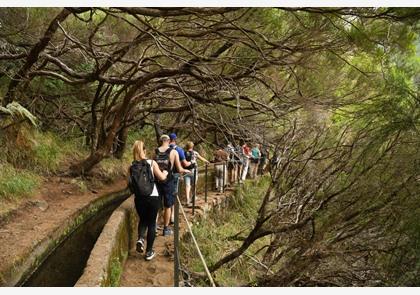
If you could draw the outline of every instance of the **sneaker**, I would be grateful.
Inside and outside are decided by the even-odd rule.
[[[144,249],[144,240],[145,239],[141,238],[137,241],[136,246],[136,251],[140,253],[143,253]]]
[[[163,236],[169,236],[173,234],[173,231],[169,228],[164,228],[163,231]]]
[[[153,259],[154,258],[156,253],[155,252],[154,250],[150,250],[149,252],[148,250],[145,256],[145,260],[149,261]]]

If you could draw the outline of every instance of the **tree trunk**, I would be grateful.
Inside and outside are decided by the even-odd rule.
[[[222,258],[214,264],[209,267],[209,271],[212,272],[216,271],[218,269],[225,264],[235,259],[243,254],[254,242],[260,238],[270,234],[272,233],[268,231],[261,231],[261,228],[257,226],[250,233],[246,239],[245,239],[240,247],[234,251]]]
[[[119,128],[121,125],[123,119],[129,110],[128,109],[130,101],[140,85],[136,85],[131,88],[126,94],[122,103],[120,107],[116,113],[112,124],[107,134],[104,142],[99,148],[92,152],[90,156],[86,159],[79,163],[72,165],[69,170],[70,175],[74,176],[83,175],[87,173],[97,164],[103,159],[110,154],[114,142]]]
[[[154,126],[156,139],[157,145],[160,146],[160,137],[163,133],[160,126],[160,114],[155,114]]]
[[[27,57],[26,62],[22,68],[18,71],[12,79],[8,87],[8,91],[4,97],[4,105],[8,104],[14,100],[14,93],[16,87],[19,83],[26,75],[30,69],[38,60],[39,55],[45,48],[48,44],[52,38],[58,27],[59,22],[64,21],[71,12],[65,8],[54,18],[54,19],[50,24],[45,32],[43,36],[34,46],[30,51]]]
[[[117,137],[116,138],[116,147],[115,154],[114,154],[117,159],[121,159],[123,156],[126,146],[126,142],[129,128],[127,127],[123,127],[118,133]]]

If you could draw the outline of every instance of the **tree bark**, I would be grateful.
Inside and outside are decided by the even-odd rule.
[[[126,146],[126,142],[128,134],[129,128],[130,127],[123,127],[118,133],[116,140],[117,140],[116,144],[115,157],[118,159],[122,159]]]
[[[156,139],[157,145],[160,146],[160,137],[163,133],[163,132],[160,125],[160,114],[155,114],[154,126]]]
[[[137,85],[131,88],[126,94],[122,103],[120,107],[116,113],[112,124],[107,134],[104,142],[98,149],[91,153],[89,157],[81,162],[73,165],[69,169],[70,175],[74,176],[83,175],[91,171],[93,167],[97,164],[103,159],[110,154],[115,139],[118,131],[124,118],[128,111],[130,101],[133,96],[137,90],[141,86]]]
[[[45,32],[43,37],[38,41],[30,51],[27,57],[26,62],[22,68],[18,71],[12,79],[8,87],[8,91],[4,97],[4,105],[11,103],[14,99],[14,93],[16,87],[19,83],[26,75],[30,69],[38,60],[39,54],[43,51],[50,41],[58,28],[59,22],[64,21],[72,12],[64,8],[53,20]]]

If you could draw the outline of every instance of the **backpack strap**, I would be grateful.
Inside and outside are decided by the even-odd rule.
[[[173,149],[174,148],[170,147],[164,152],[168,155],[170,154],[170,153]]]

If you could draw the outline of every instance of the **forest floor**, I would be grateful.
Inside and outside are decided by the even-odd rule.
[[[12,210],[7,211],[7,216],[0,216],[0,272],[11,267],[16,260],[29,254],[36,244],[43,239],[48,236],[68,218],[77,211],[103,195],[109,193],[122,190],[126,187],[126,180],[121,178],[112,183],[107,185],[92,185],[86,192],[81,192],[79,185],[69,178],[50,177],[42,186],[38,193],[33,197],[24,201],[20,202],[18,206]]]
[[[161,229],[159,231],[154,244],[154,248],[156,255],[154,259],[150,261],[144,260],[144,253],[140,254],[132,248],[122,271],[120,286],[127,287],[174,287],[174,235],[163,237]],[[191,225],[193,220],[204,213],[204,205],[205,207],[204,195],[199,194],[196,203],[194,217],[192,214],[192,208],[183,207]],[[233,193],[233,189],[227,189],[224,195],[214,192],[208,192],[208,204],[220,203],[220,199],[229,196]],[[180,207],[179,221],[180,223],[180,240],[187,232],[187,226]]]

